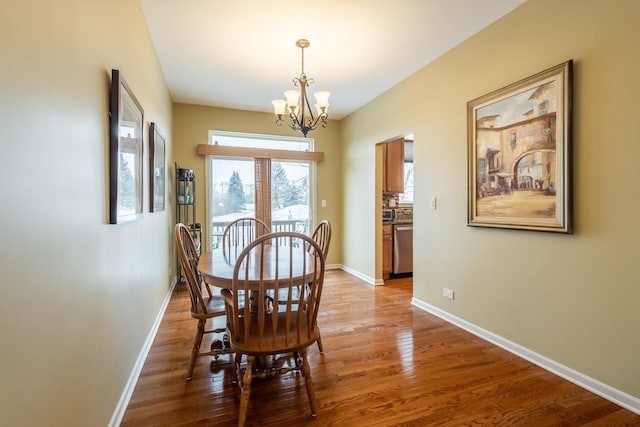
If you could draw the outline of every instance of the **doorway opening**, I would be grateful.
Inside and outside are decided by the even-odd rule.
[[[378,235],[382,237],[376,242],[380,249],[381,256],[375,258],[380,260],[381,265],[376,265],[376,272],[381,272],[382,279],[375,282],[379,284],[389,284],[391,279],[412,277],[413,271],[413,204],[414,186],[413,133],[381,142],[377,147],[380,158],[379,166],[376,170],[378,175],[376,182],[380,183],[378,193],[379,201],[376,205],[381,206],[381,221],[375,225],[377,231],[379,226],[381,231]]]

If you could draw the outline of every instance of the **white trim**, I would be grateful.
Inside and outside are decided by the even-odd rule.
[[[640,415],[640,399],[612,387],[593,378],[572,369],[553,360],[471,323],[414,297],[411,301],[411,304],[424,310],[479,337],[500,347],[530,362],[561,377],[622,407]]]
[[[125,413],[143,367],[162,320],[176,284],[176,280],[174,279],[157,315],[155,320],[134,365],[127,382],[110,420],[108,426],[111,427],[116,427],[120,425]]]
[[[205,218],[211,218],[211,206],[212,202],[210,192],[210,184],[212,177],[210,156],[203,156],[205,172]],[[207,227],[208,220],[205,224],[204,233],[201,233],[202,248],[212,248],[212,226],[211,222]],[[211,131],[209,131],[209,142],[211,138]]]
[[[344,271],[366,282],[367,284],[372,285],[376,285],[379,283],[376,283],[374,279],[361,273],[346,266],[342,265],[341,268]]]
[[[354,270],[346,266],[337,264],[335,265],[327,266],[326,269],[340,269],[364,281],[369,285],[376,286],[384,285],[384,279],[375,279],[369,276],[363,274],[356,270]]]
[[[222,138],[241,139],[271,140],[286,143],[286,142],[307,143],[309,148],[306,150],[293,149],[295,151],[314,151],[314,137],[297,137],[281,135],[248,133],[231,131],[209,130],[208,133],[207,145],[214,145],[212,140],[216,135]],[[247,145],[229,145],[221,144],[224,146],[228,146],[258,148],[265,148],[260,146],[255,146],[251,144]],[[291,147],[281,148],[281,149],[292,150]]]

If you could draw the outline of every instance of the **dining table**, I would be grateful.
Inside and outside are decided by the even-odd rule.
[[[259,250],[253,250],[249,256],[249,285],[257,286],[261,282],[268,287],[275,287],[277,283],[282,282],[282,286],[288,285],[288,281],[281,281],[283,273],[288,275],[291,258],[292,262],[292,281],[301,285],[311,281],[314,273],[312,266],[316,259],[314,255],[308,252],[304,246],[287,247],[271,245],[264,245],[262,254]],[[219,248],[205,251],[200,255],[197,267],[201,274],[204,281],[212,286],[224,289],[232,289],[233,275],[236,262],[242,252],[242,248],[237,248],[225,249]],[[259,268],[258,256],[262,261],[262,269]],[[281,277],[276,277],[277,270]],[[243,269],[242,278],[245,273]]]

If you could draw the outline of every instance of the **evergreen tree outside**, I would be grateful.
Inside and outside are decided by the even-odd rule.
[[[300,204],[307,204],[308,198],[308,185],[309,187],[308,179],[306,176],[296,181],[291,183],[293,190],[290,194],[289,201],[288,200],[289,205]]]
[[[289,181],[284,168],[280,162],[272,162],[272,186],[271,190],[272,206],[278,208],[278,209],[299,203],[301,199],[301,194],[304,190],[293,183]]]
[[[229,212],[243,212],[245,209],[245,198],[244,189],[239,173],[236,171],[234,171],[231,176],[229,182],[227,196],[227,201],[226,205]]]

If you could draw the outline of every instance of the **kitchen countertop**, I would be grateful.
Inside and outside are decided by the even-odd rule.
[[[400,220],[387,221],[383,221],[383,225],[404,225],[411,224],[413,223],[413,219],[398,219]]]

